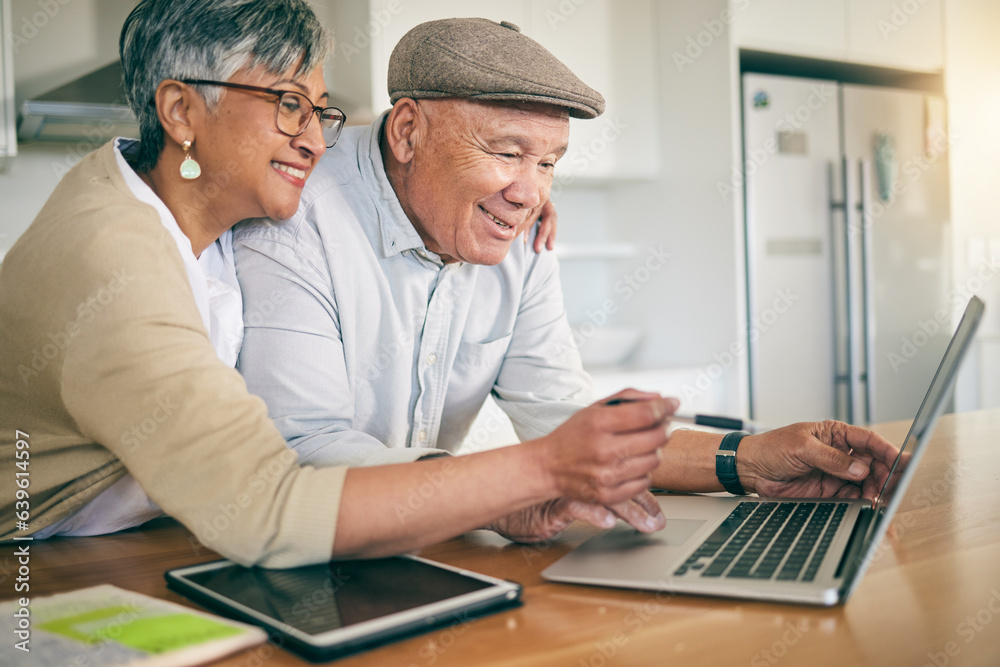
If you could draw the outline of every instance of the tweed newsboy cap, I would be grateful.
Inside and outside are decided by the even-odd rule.
[[[571,117],[593,118],[604,112],[605,101],[602,95],[582,82],[573,72],[537,42],[522,34],[517,26],[508,22],[497,23],[484,18],[454,18],[426,22],[415,27],[403,36],[390,55],[388,71],[388,90],[392,104],[405,97],[417,99],[459,97],[481,100],[509,100],[542,102],[567,108]]]

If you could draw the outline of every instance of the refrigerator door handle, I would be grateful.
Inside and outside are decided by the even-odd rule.
[[[854,213],[860,206],[856,175],[859,171],[852,160],[844,157],[842,161],[842,176],[844,188],[844,215],[843,238],[845,263],[844,270],[846,350],[847,400],[847,421],[852,424],[858,424],[864,417],[864,397],[862,389],[863,343],[861,327],[863,319],[861,309],[859,285],[861,278],[859,226],[854,225]]]
[[[864,307],[863,224],[856,224],[855,220],[862,221],[862,217],[853,215],[863,208],[861,188],[858,179],[863,167],[845,156],[842,163],[844,188],[844,297],[845,309],[844,318],[847,337],[847,421],[853,424],[862,423],[866,416],[863,369],[865,353],[864,337]]]
[[[874,407],[875,379],[874,336],[875,317],[874,312],[875,304],[873,290],[874,283],[873,270],[874,262],[872,236],[874,219],[872,215],[872,165],[870,160],[864,159],[859,162],[860,196],[858,207],[858,237],[861,244],[860,288],[861,312],[859,343],[863,347],[864,363],[864,372],[859,374],[858,390],[862,391],[865,423],[869,424],[875,421]]]
[[[834,384],[834,418],[851,423],[852,389],[849,362],[848,329],[844,326],[848,318],[847,297],[846,254],[847,228],[849,224],[847,182],[844,178],[847,170],[846,158],[839,161],[831,161],[828,166],[828,185],[830,216],[831,258],[831,299],[834,328],[833,352]]]

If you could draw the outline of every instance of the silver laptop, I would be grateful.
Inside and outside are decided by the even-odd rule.
[[[644,589],[672,592],[825,605],[834,605],[848,600],[871,561],[877,557],[879,546],[911,480],[937,420],[942,413],[985,307],[981,300],[973,296],[937,370],[888,477],[875,500],[773,499],[766,498],[669,495],[657,498],[668,521],[664,530],[645,535],[623,524],[588,541],[541,573],[551,581]]]

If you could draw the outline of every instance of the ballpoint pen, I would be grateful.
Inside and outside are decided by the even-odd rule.
[[[753,434],[764,432],[767,428],[755,422],[744,419],[731,417],[696,414],[692,415],[677,413],[670,416],[671,420],[726,430],[743,431]],[[636,399],[620,398],[613,398],[604,403],[610,406],[626,403],[636,402]]]

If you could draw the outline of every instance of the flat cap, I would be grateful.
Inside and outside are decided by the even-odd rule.
[[[542,102],[567,108],[572,117],[593,118],[604,112],[605,101],[601,94],[585,84],[567,67],[540,44],[521,33],[517,26],[508,22],[497,23],[484,18],[452,18],[421,23],[404,35],[391,54],[388,70],[388,90],[392,104],[405,97],[417,99],[459,97],[481,100],[509,100]]]

